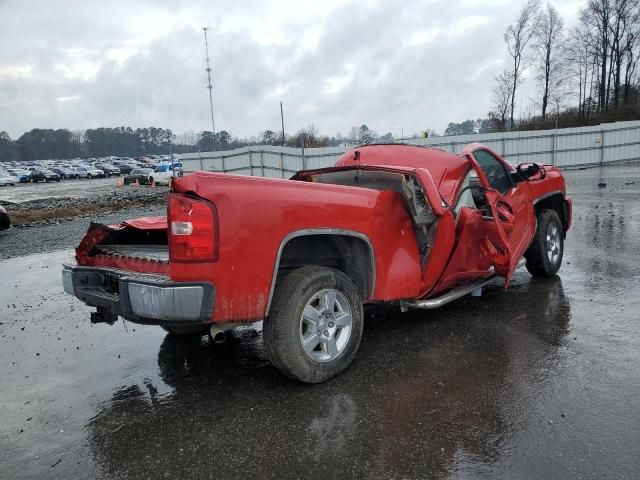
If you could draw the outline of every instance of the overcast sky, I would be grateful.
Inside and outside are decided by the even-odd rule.
[[[448,122],[484,117],[490,108],[490,96],[495,76],[508,64],[502,34],[522,4],[512,0],[292,1],[165,0],[109,1],[71,0],[0,0],[0,128],[16,138],[32,127],[82,129],[102,126],[163,127],[181,131],[211,129],[206,81],[202,27],[208,26],[213,75],[216,130],[226,129],[236,136],[253,136],[266,129],[280,130],[279,100],[284,101],[285,127],[289,134],[314,123],[322,133],[332,136],[364,123],[379,133],[410,134],[429,128],[442,133]],[[568,24],[572,24],[583,0],[552,1]],[[525,106],[535,89],[529,80],[520,98]]]

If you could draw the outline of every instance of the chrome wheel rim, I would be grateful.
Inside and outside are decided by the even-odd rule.
[[[547,253],[548,261],[555,265],[558,261],[561,253],[560,249],[561,247],[560,230],[555,223],[550,223],[548,226],[546,235]]]
[[[333,289],[323,289],[316,294],[308,301],[303,310],[300,318],[299,333],[300,340],[303,350],[308,357],[317,362],[329,362],[340,356],[347,346],[352,330],[352,309],[347,299],[340,291]]]

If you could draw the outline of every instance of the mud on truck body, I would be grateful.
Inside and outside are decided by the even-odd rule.
[[[503,277],[507,288],[514,271],[525,262],[532,276],[554,276],[562,263],[564,237],[571,224],[571,204],[559,169],[530,163],[515,168],[486,146],[472,143],[458,155],[431,148],[395,144],[361,146],[344,153],[333,167],[299,172],[288,180],[196,172],[173,181],[166,216],[129,220],[117,225],[92,224],[76,250],[76,264],[63,266],[63,289],[96,309],[91,321],[112,323],[120,316],[135,323],[159,325],[173,335],[209,333],[218,341],[228,329],[263,319],[264,344],[274,365],[285,374],[305,382],[320,382],[335,376],[350,364],[358,350],[363,328],[363,303],[395,302],[403,310],[436,308],[471,292],[497,277]]]

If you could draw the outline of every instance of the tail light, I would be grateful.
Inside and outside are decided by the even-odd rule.
[[[208,201],[170,192],[168,202],[168,223],[169,253],[171,262],[214,262],[218,260],[219,251],[218,232],[218,218],[215,206]]]

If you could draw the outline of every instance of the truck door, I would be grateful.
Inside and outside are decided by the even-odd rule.
[[[535,216],[533,207],[526,190],[528,186],[526,182],[517,183],[513,182],[510,175],[512,168],[496,154],[485,147],[472,147],[462,152],[469,160],[472,166],[470,186],[473,196],[473,206],[467,206],[457,209],[456,228],[456,245],[448,265],[437,287],[439,291],[450,288],[459,283],[487,276],[494,270],[496,274],[505,278],[508,285],[519,260],[522,256],[532,240],[535,227]]]

